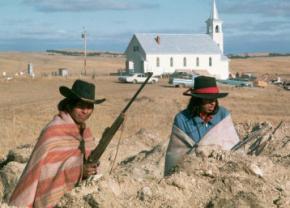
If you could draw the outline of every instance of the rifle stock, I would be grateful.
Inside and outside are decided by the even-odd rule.
[[[138,90],[131,99],[119,115],[114,121],[111,127],[107,127],[103,133],[98,145],[97,146],[91,153],[87,161],[89,163],[97,163],[106,149],[109,144],[116,133],[124,121],[126,111],[127,111],[138,95],[144,87],[146,85],[153,74],[154,73],[149,73],[147,78],[143,84],[142,84]]]

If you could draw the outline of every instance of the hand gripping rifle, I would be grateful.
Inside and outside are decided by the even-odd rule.
[[[131,99],[126,106],[115,120],[111,126],[112,127],[107,127],[103,133],[98,145],[97,146],[91,153],[87,161],[85,162],[90,163],[97,163],[106,149],[112,139],[116,133],[123,122],[124,120],[125,114],[128,109],[135,100],[138,95],[144,87],[146,85],[153,74],[153,73],[150,72],[144,83],[143,83],[135,94]]]

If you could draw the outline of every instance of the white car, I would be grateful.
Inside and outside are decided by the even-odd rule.
[[[147,77],[147,75],[142,73],[133,73],[135,74],[131,74],[124,76],[119,76],[118,79],[120,82],[135,83],[133,84],[140,83],[144,83]],[[151,77],[148,82],[149,83],[155,83],[159,81],[159,79],[155,77]]]

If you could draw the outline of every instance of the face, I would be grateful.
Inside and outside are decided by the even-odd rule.
[[[94,104],[82,101],[83,100],[81,100],[77,102],[75,107],[71,110],[70,114],[71,116],[77,124],[80,124],[85,122],[91,115],[94,109]]]
[[[214,111],[217,104],[217,100],[215,99],[204,99],[202,100],[201,111],[207,114],[211,114]]]

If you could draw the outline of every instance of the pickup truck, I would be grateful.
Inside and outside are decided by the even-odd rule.
[[[194,74],[182,73],[176,73],[169,77],[169,84],[174,86],[175,87],[189,87],[189,88],[193,87],[194,83],[194,79],[199,75]]]
[[[252,81],[247,81],[239,79],[233,79],[221,80],[217,79],[217,82],[223,84],[232,85],[238,87],[253,87],[254,85]]]
[[[134,84],[141,83],[145,82],[145,81],[147,77],[147,75],[142,73],[133,73],[135,74],[131,74],[123,76],[119,76],[118,78],[119,82],[134,83]],[[148,82],[149,83],[155,83],[159,81],[159,79],[155,77],[151,77]]]

